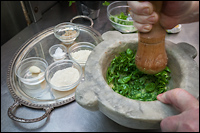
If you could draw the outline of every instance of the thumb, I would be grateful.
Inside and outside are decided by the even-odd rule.
[[[177,89],[173,89],[166,92],[158,95],[157,98],[160,101],[167,104],[170,104],[175,107],[180,111],[182,112],[192,107],[198,107],[199,105],[199,101],[193,96],[185,90],[180,88],[175,88]]]

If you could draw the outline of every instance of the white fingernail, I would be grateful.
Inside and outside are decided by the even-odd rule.
[[[146,25],[145,27],[144,25],[143,32],[147,32],[151,30],[151,26],[150,25]]]

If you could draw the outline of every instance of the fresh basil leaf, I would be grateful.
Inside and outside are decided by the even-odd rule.
[[[129,47],[126,51],[127,56],[130,57],[133,55],[133,52]]]
[[[170,72],[172,71],[166,66],[165,71]]]
[[[74,3],[77,1],[69,1],[69,7]]]
[[[106,1],[103,3],[101,4],[104,6],[108,6],[110,3]]]
[[[120,83],[124,83],[123,84],[128,82],[131,78],[132,75],[131,75],[118,79],[119,84]]]
[[[149,83],[145,85],[145,89],[147,92],[151,92],[155,90],[155,83]]]

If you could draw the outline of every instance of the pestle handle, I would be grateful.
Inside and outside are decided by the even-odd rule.
[[[159,19],[158,22],[154,24],[151,31],[146,33],[139,32],[138,37],[139,35],[138,47],[136,55],[135,60],[136,65],[139,70],[147,74],[155,74],[165,69],[165,68],[167,64],[167,55],[165,49],[165,36],[166,32],[160,24]],[[153,9],[160,17],[160,13],[162,6],[163,1],[151,1],[151,2],[153,5]]]
[[[149,44],[152,44],[160,42],[164,40],[165,40],[165,36],[166,32],[165,30],[160,24],[159,17],[158,20],[153,26],[150,32],[144,33],[140,32],[139,34],[139,38],[141,42]],[[160,13],[162,6],[163,1],[150,1],[152,4],[153,5],[153,9],[158,15],[160,18]]]

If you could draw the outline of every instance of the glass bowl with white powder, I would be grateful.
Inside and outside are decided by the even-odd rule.
[[[62,60],[66,58],[67,48],[67,47],[62,44],[56,44],[52,46],[51,46],[49,50],[49,53],[52,58],[53,56],[54,61]]]
[[[82,67],[84,67],[87,60],[90,54],[95,47],[95,45],[91,43],[87,42],[78,42],[80,43],[76,43],[74,44],[70,47],[68,53],[70,54],[68,54],[70,59],[73,60],[74,60],[79,63]]]
[[[45,72],[45,79],[47,82],[51,87],[53,89],[60,91],[67,91],[72,89],[76,87],[80,82],[82,78],[82,69],[80,65],[76,62],[72,60],[66,60],[68,59],[64,60],[57,61],[48,66]]]

